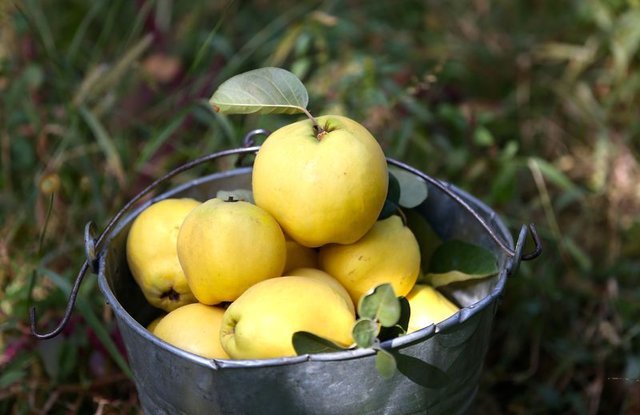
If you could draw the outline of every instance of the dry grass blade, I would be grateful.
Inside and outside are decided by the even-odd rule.
[[[108,171],[116,177],[120,186],[124,186],[126,179],[119,153],[118,152],[112,139],[104,127],[93,113],[85,107],[80,107],[80,113],[92,131],[100,147],[105,154],[107,162]]]
[[[88,100],[94,100],[101,96],[107,91],[114,88],[129,72],[131,68],[149,48],[153,40],[153,34],[147,34],[132,47],[112,66],[106,66],[102,64],[89,71],[72,100],[75,106],[81,106]]]

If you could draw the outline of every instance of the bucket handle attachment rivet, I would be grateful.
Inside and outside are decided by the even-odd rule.
[[[271,132],[262,128],[251,131],[245,135],[242,147],[209,154],[186,163],[170,171],[150,184],[126,203],[109,222],[101,234],[97,237],[96,225],[92,222],[87,223],[84,230],[85,252],[87,258],[84,262],[76,278],[68,299],[64,315],[56,327],[51,331],[44,333],[37,332],[37,315],[35,306],[30,307],[30,328],[33,335],[40,340],[53,338],[62,332],[70,319],[82,281],[89,270],[98,274],[99,253],[103,243],[127,212],[144,197],[160,185],[183,172],[210,161],[226,156],[235,155],[239,156],[235,165],[240,165],[246,155],[257,153],[260,147],[255,144],[254,136],[268,136]],[[521,260],[531,260],[536,258],[542,253],[542,245],[534,224],[523,225],[515,250],[508,247],[488,224],[482,216],[465,201],[452,189],[452,185],[442,182],[404,163],[388,158],[388,163],[394,165],[414,174],[442,190],[476,219],[511,260],[507,272],[513,273]],[[520,253],[528,232],[531,233],[534,243],[534,251],[524,254]]]

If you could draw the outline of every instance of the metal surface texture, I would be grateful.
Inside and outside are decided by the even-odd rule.
[[[466,413],[472,404],[478,387],[498,299],[510,274],[516,270],[527,229],[523,226],[517,251],[506,227],[494,212],[475,198],[447,183],[428,180],[429,197],[413,211],[426,220],[442,239],[456,238],[483,246],[496,253],[500,274],[481,281],[449,287],[443,292],[464,308],[442,323],[383,343],[383,347],[395,354],[399,371],[390,379],[383,379],[375,368],[375,352],[369,349],[264,360],[209,360],[178,349],[153,336],[144,328],[158,313],[147,303],[128,270],[125,253],[126,238],[132,220],[151,203],[170,197],[193,197],[203,200],[215,196],[217,190],[250,189],[251,168],[241,168],[199,178],[150,199],[119,220],[110,231],[100,250],[98,279],[101,290],[114,311],[124,340],[142,406],[146,414],[355,414],[447,414]],[[402,163],[395,163],[398,167],[407,169]]]

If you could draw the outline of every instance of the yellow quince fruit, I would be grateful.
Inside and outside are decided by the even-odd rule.
[[[217,306],[209,306],[199,303],[193,303],[181,307],[170,312],[159,321],[152,332],[157,337],[176,347],[206,358],[228,359],[229,357],[220,344],[220,332],[221,324],[225,310]]]
[[[318,256],[317,251],[313,248],[306,247],[301,245],[286,235],[285,234],[286,248],[286,260],[283,275],[286,275],[290,270],[298,268],[317,268],[318,264]]]
[[[439,292],[430,286],[422,284],[416,284],[409,294],[405,296],[410,306],[410,316],[407,333],[410,333],[445,320],[459,311],[458,307]]]
[[[352,342],[351,330],[355,322],[354,316],[339,293],[326,283],[313,278],[297,276],[284,276],[260,282],[251,287],[229,306],[225,312],[220,333],[222,346],[233,359],[259,359],[292,356],[296,354],[292,341],[293,333],[300,331],[306,331],[348,347]]]
[[[207,201],[191,211],[184,221],[179,232],[177,242],[178,257],[191,290],[199,302],[210,305],[234,301],[249,287],[263,280],[281,275],[286,259],[285,239],[282,230],[274,218],[264,210],[250,203],[242,201],[225,201],[215,198]]]
[[[159,316],[152,320],[146,327],[148,331],[153,332],[155,328],[162,319],[166,314]]]
[[[356,242],[348,245],[330,244],[320,248],[319,259],[321,268],[337,279],[348,291],[354,304],[358,304],[359,298],[378,285],[389,282],[397,296],[407,295],[416,283],[420,270],[420,249],[413,233],[408,227],[404,225],[400,217],[394,216],[376,222],[369,232]]]
[[[382,209],[387,194],[388,176],[385,156],[379,144],[366,128],[355,121],[343,116],[329,115],[316,118],[322,131],[315,130],[312,121],[308,119],[287,125],[273,132],[265,141],[258,152],[253,166],[252,186],[255,203],[272,214],[288,235],[300,244],[310,247],[317,247],[330,243],[350,244],[361,238],[375,223]]]
[[[133,222],[127,237],[126,252],[129,268],[136,282],[141,289],[147,301],[152,305],[166,311],[171,311],[179,307],[196,301],[189,287],[177,255],[176,244],[179,229],[187,214],[201,204],[197,200],[186,198],[179,199],[171,198],[154,203],[142,211]]]
[[[300,268],[296,268],[286,273],[289,276],[299,276],[311,278],[318,280],[327,284],[339,294],[345,301],[345,303],[355,316],[355,307],[348,292],[340,283],[340,282],[326,272],[316,268],[306,267],[302,267]]]

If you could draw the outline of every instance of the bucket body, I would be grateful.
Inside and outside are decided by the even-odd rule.
[[[149,415],[170,414],[225,414],[329,414],[334,415],[391,414],[452,414],[469,412],[478,387],[498,299],[506,282],[509,259],[472,214],[441,189],[430,184],[428,198],[412,211],[424,218],[443,240],[455,238],[485,247],[496,254],[499,272],[496,276],[477,282],[446,288],[445,293],[463,308],[444,322],[383,343],[396,357],[399,371],[390,379],[381,378],[375,367],[375,351],[367,349],[265,360],[213,360],[200,357],[171,346],[149,333],[145,327],[159,312],[148,305],[130,273],[126,261],[126,238],[133,219],[150,204],[169,197],[193,197],[203,201],[212,197],[220,190],[250,189],[252,168],[241,168],[199,178],[163,193],[142,205],[119,224],[112,233],[100,256],[99,269],[100,289],[113,309],[125,344],[143,411]],[[494,212],[478,200],[452,186],[447,185],[477,213],[508,246],[513,247],[513,241],[506,227]]]

